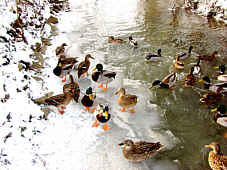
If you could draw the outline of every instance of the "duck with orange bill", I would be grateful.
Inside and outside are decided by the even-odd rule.
[[[84,109],[89,112],[90,108],[93,106],[95,98],[96,98],[96,95],[92,93],[94,93],[92,89],[92,87],[88,87],[86,90],[86,93],[81,100],[82,105],[86,108]],[[92,108],[91,112],[93,113],[95,110],[95,108]]]
[[[88,77],[88,72],[90,65],[90,60],[89,62],[90,57],[91,59],[95,59],[89,54],[88,53],[85,57],[85,60],[79,63],[78,68],[77,66],[78,74],[78,78],[79,80],[81,76],[84,76],[84,74],[87,74]]]
[[[65,82],[66,80],[66,75],[70,73],[72,70],[75,64],[78,62],[76,58],[59,58],[57,65],[53,70],[53,73],[57,76],[61,78],[62,78],[62,82]]]
[[[102,128],[105,130],[108,130],[109,128],[108,124],[107,123],[110,119],[111,118],[111,114],[109,112],[109,107],[107,105],[99,104],[96,109],[94,113],[95,119],[94,124],[93,122],[92,127],[97,127],[101,124],[103,124]]]
[[[126,92],[125,88],[120,88],[116,93],[115,91],[115,95],[121,94],[120,95],[117,101],[120,106],[122,107],[121,110],[123,112],[127,111],[125,110],[128,109],[129,109],[130,113],[134,113],[135,112],[133,108],[134,107],[136,106],[137,102],[137,96],[132,94],[126,94]]]
[[[98,87],[100,88],[103,88],[103,90],[104,91],[106,91],[108,87],[108,83],[109,83],[115,79],[116,73],[116,72],[109,71],[107,70],[103,70],[103,65],[101,64],[97,64],[95,68],[93,69],[94,71],[92,74],[92,80],[98,83],[100,83]],[[103,87],[103,84],[106,84],[104,88]]]

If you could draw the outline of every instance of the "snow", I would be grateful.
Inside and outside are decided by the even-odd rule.
[[[96,100],[97,103],[108,103],[111,107],[112,120],[109,125],[111,129],[107,131],[103,131],[102,127],[94,128],[91,127],[94,117],[83,109],[82,105],[72,101],[67,107],[64,115],[59,114],[54,107],[39,106],[32,102],[30,98],[38,98],[49,92],[56,94],[62,93],[62,83],[52,72],[57,62],[57,58],[55,55],[55,48],[64,42],[70,45],[67,51],[68,56],[78,56],[80,61],[83,60],[85,55],[88,51],[81,51],[79,42],[71,39],[70,34],[74,31],[79,31],[82,29],[79,23],[84,22],[81,18],[75,19],[75,12],[73,9],[80,8],[81,4],[76,1],[72,1],[72,11],[65,13],[61,12],[58,14],[59,22],[57,26],[59,34],[55,37],[51,37],[51,25],[45,24],[44,31],[36,30],[30,26],[24,33],[29,45],[25,45],[24,41],[10,44],[16,47],[14,51],[9,51],[7,43],[0,43],[1,54],[0,63],[0,72],[1,76],[0,83],[0,98],[3,99],[7,93],[10,97],[4,102],[0,102],[1,113],[0,116],[0,165],[2,170],[11,169],[23,170],[25,169],[40,170],[44,169],[52,170],[56,169],[79,170],[94,170],[107,169],[114,170],[119,169],[142,170],[149,169],[146,163],[136,164],[127,161],[123,156],[120,149],[117,144],[126,138],[130,138],[136,140],[160,141],[165,146],[164,149],[170,149],[176,145],[178,141],[170,131],[161,130],[162,120],[161,115],[157,110],[155,105],[146,105],[148,96],[144,95],[149,92],[141,90],[142,82],[123,79],[120,71],[116,80],[111,83],[108,92],[104,93],[97,89],[97,84],[92,83],[90,79],[81,80],[79,81],[83,94],[86,87],[90,86],[95,87],[98,96]],[[30,47],[40,41],[41,37],[50,38],[52,39],[51,43],[44,55],[44,68],[40,74],[30,70],[26,72],[23,68],[20,72],[18,66],[20,59],[32,63],[33,59],[28,55],[34,54]],[[119,86],[123,86],[129,89],[129,93],[133,93],[138,95],[139,101],[134,115],[120,113],[119,108],[116,102],[117,97],[112,94]],[[0,15],[1,23],[1,35],[8,39],[12,39],[6,32],[10,25],[16,18],[11,9],[15,7],[14,1],[10,1],[7,7],[0,6],[0,11],[5,15]],[[154,164],[153,169],[178,169],[176,164],[168,160],[160,161],[154,159],[149,161]],[[45,6],[41,12],[46,20],[50,15],[49,5],[45,5],[44,1],[40,0],[40,4]],[[40,119],[43,114],[40,108],[49,108],[53,110],[48,116],[48,120]],[[33,16],[33,8],[27,8],[28,16]],[[1,65],[7,61],[3,56],[10,58],[10,64],[6,65]],[[152,115],[154,120],[151,123],[145,120]],[[43,79],[38,81],[32,77],[39,77]],[[39,24],[38,19],[33,22]],[[28,89],[22,90],[27,85]],[[29,121],[30,114],[32,117],[31,121]],[[31,34],[34,30],[36,34]],[[29,78],[24,78],[25,74]],[[150,130],[152,126],[155,130]]]

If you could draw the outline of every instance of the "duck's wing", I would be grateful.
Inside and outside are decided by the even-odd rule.
[[[135,142],[134,144],[135,152],[138,153],[155,153],[159,148],[160,150],[160,146],[161,147],[163,146],[159,143],[161,142],[154,143],[142,141],[138,142]]]
[[[115,79],[116,73],[117,72],[113,72],[105,70],[103,72],[103,77],[105,77],[111,79],[111,78]]]
[[[167,84],[171,81],[175,81],[176,77],[175,73],[172,73],[168,75],[162,79],[162,82],[166,84]]]
[[[64,94],[58,94],[60,95],[53,96],[49,98],[45,99],[45,104],[57,106],[64,103],[65,99],[66,99]]]
[[[125,105],[130,105],[136,103],[137,103],[137,96],[135,95],[127,94],[123,96],[122,97],[122,103],[123,101]]]

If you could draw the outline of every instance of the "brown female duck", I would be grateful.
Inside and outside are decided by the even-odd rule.
[[[70,73],[70,83],[64,85],[63,88],[63,93],[71,93],[74,100],[78,103],[78,102],[80,95],[80,90],[79,85],[78,83],[74,81],[73,77]]]
[[[200,102],[206,105],[206,106],[210,106],[210,105],[215,103],[219,101],[223,98],[223,94],[222,93],[223,89],[222,87],[218,87],[216,91],[212,91],[207,93],[202,96],[202,98],[200,98]]]
[[[210,62],[214,60],[212,59],[214,59],[216,54],[218,54],[218,52],[216,51],[214,51],[210,54],[206,54],[197,56],[195,56],[201,60],[208,61]]]
[[[221,152],[220,145],[218,143],[214,142],[210,143],[212,144],[206,145],[205,146],[206,148],[210,148],[213,150],[209,152],[208,161],[210,166],[212,170],[226,170],[227,168],[227,156],[222,154]]]
[[[193,73],[194,71],[194,67],[191,67],[190,71],[189,72],[185,77],[185,81],[184,82],[186,87],[191,86],[193,86],[195,84],[196,78]]]
[[[88,76],[88,70],[90,66],[90,63],[89,58],[94,59],[90,54],[88,54],[85,56],[85,60],[83,61],[79,64],[77,70],[78,68],[78,78],[79,78],[86,73],[87,73]]]
[[[114,36],[109,36],[108,39],[108,43],[124,43],[124,40],[118,38],[114,38]]]
[[[67,46],[67,44],[65,43],[61,44],[63,45],[58,46],[55,50],[56,56],[61,57],[61,56],[65,56],[65,46]]]
[[[135,95],[130,94],[126,94],[125,88],[120,88],[116,93],[115,91],[115,95],[120,94],[120,96],[117,101],[118,101],[118,104],[122,107],[121,110],[123,112],[127,111],[126,110],[126,108],[130,108],[134,107],[137,103],[137,96]],[[130,113],[134,113],[135,112],[134,109],[130,109],[130,111],[129,109]]]
[[[122,147],[122,151],[125,158],[133,162],[140,162],[146,160],[150,158],[163,146],[160,142],[154,143],[142,141],[134,142],[131,140],[126,140],[119,144],[118,145]]]

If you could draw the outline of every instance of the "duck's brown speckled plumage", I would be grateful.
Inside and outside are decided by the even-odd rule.
[[[95,59],[89,54],[85,56],[85,60],[83,61],[79,64],[77,70],[78,68],[78,78],[80,78],[83,74],[87,73],[90,66],[90,63],[89,58]]]
[[[126,92],[124,88],[120,88],[116,93],[115,91],[115,95],[120,94],[120,96],[117,101],[118,101],[118,104],[122,107],[128,108],[131,107],[135,106],[137,103],[137,96],[135,95],[130,94],[126,94]]]
[[[207,61],[211,61],[209,62],[213,61],[214,57],[215,59],[215,55],[219,52],[216,51],[214,51],[210,54],[206,54],[197,56],[195,56],[201,60]]]
[[[122,147],[122,151],[125,158],[133,162],[140,162],[148,159],[156,153],[163,145],[160,144],[160,142],[154,143],[142,141],[134,142],[131,140],[125,140],[125,141],[119,144],[118,145]]]
[[[210,105],[215,103],[216,102],[220,101],[223,97],[223,94],[221,93],[222,89],[221,87],[219,88],[218,88],[216,92],[209,92],[205,94],[200,98],[200,102],[206,105],[206,106],[210,106]]]
[[[205,146],[206,148],[210,148],[213,150],[209,152],[208,160],[209,164],[212,169],[213,170],[226,170],[227,168],[227,156],[222,154],[220,149],[220,145],[217,143],[215,142],[210,143],[212,144],[206,145]]]
[[[196,78],[193,73],[194,69],[194,67],[191,67],[190,71],[185,77],[185,86],[193,86],[195,84]]]

